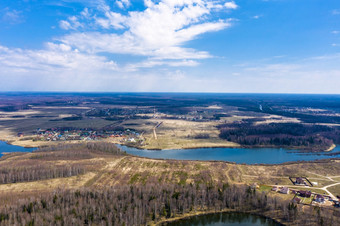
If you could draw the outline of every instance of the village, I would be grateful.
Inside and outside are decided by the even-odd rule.
[[[308,205],[316,206],[331,207],[340,208],[340,195],[336,196],[331,193],[326,189],[328,186],[322,188],[325,192],[322,194],[319,192],[312,191],[312,189],[310,189],[319,183],[315,182],[310,182],[308,178],[304,177],[289,177],[290,181],[293,183],[294,187],[290,186],[272,186],[271,192],[274,192],[286,195],[289,195],[293,197],[292,200],[294,203]],[[337,185],[338,183],[332,184]]]
[[[67,128],[52,128],[43,130],[39,128],[34,132],[33,131],[33,136],[27,136],[33,140],[31,141],[49,141],[53,142],[60,141],[91,141],[104,139],[111,138],[117,139],[121,143],[135,143],[142,144],[144,141],[143,137],[137,132],[131,129],[107,130],[96,130],[87,128],[83,129],[75,128]],[[18,137],[25,138],[25,133],[18,133]]]

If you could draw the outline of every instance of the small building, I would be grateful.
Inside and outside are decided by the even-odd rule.
[[[278,192],[276,191],[278,191],[278,187],[276,186],[275,185],[272,189],[272,191]]]
[[[301,190],[297,193],[299,193],[299,196],[303,197],[310,198],[312,193],[310,192],[312,191],[305,191]]]
[[[297,185],[305,185],[305,180],[301,177],[297,177],[295,183]]]
[[[287,187],[283,187],[280,189],[280,193],[285,194],[289,194],[289,188]]]
[[[319,194],[315,196],[317,197],[314,198],[314,201],[320,203],[324,203],[325,201],[325,200],[324,196],[323,196]]]

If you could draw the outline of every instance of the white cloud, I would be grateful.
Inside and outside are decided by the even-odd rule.
[[[19,48],[15,49],[11,49],[0,45],[0,68],[8,70],[13,68],[15,71],[20,70],[24,72],[36,71],[45,72],[72,70],[80,70],[84,71],[89,70],[91,71],[96,70],[103,68],[110,70],[117,70],[117,66],[115,62],[109,61],[104,57],[93,55],[78,53],[80,52],[76,50],[72,50],[70,46],[64,44],[46,43],[46,49],[37,51],[33,50],[24,50]]]
[[[122,9],[127,8],[131,5],[130,0],[116,0],[116,3],[118,7]]]
[[[77,20],[79,19],[75,16],[71,16],[70,18],[69,16],[67,21],[65,20],[61,20],[59,23],[60,28],[64,29],[65,30],[77,30],[77,29],[85,26]],[[83,14],[84,10],[82,13]]]
[[[22,11],[12,10],[7,7],[1,10],[0,11],[2,15],[2,17],[1,19],[6,22],[12,24],[18,24],[23,22],[24,20],[23,21]]]
[[[81,12],[81,16],[87,19],[89,19],[90,15],[91,16],[89,11],[88,8],[83,8],[85,9]]]
[[[102,7],[103,11],[103,15],[98,15],[92,18],[101,28],[109,31],[104,34],[101,32],[75,32],[58,40],[80,50],[94,53],[97,52],[105,52],[117,54],[131,54],[166,59],[202,59],[211,57],[209,53],[181,47],[187,42],[195,39],[202,34],[221,30],[231,26],[231,21],[227,19],[221,19],[213,20],[208,18],[213,11],[218,11],[224,8],[231,8],[230,3],[221,8],[220,1],[202,0],[166,0],[154,2],[149,0],[144,2],[148,8],[143,11],[131,11],[126,15],[117,12],[111,11],[110,7]],[[117,33],[116,30],[123,30],[123,33]]]
[[[197,66],[198,64],[198,62],[193,60],[183,60],[179,61],[167,60],[155,60],[151,59],[146,61],[137,63],[135,64],[131,64],[127,65],[124,69],[126,71],[136,71],[141,68],[151,68],[157,66],[163,66],[163,65],[175,67],[184,66]]]
[[[251,18],[255,19],[258,19],[262,17],[262,15],[256,15]]]
[[[227,2],[223,5],[228,9],[237,9],[238,7],[238,5],[233,1],[229,1],[231,2]]]
[[[107,29],[113,28],[116,29],[121,29],[125,28],[124,22],[125,23],[127,19],[127,18],[121,14],[110,11],[106,11],[105,14],[106,17],[105,18],[101,17],[95,19],[96,23],[100,25],[102,28]]]

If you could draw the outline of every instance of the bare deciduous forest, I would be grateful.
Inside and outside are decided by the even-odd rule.
[[[315,207],[305,207],[274,197],[270,197],[247,186],[208,183],[206,184],[190,184],[185,186],[170,184],[149,184],[145,186],[121,186],[95,190],[87,189],[72,191],[58,190],[49,195],[42,195],[41,197],[22,200],[16,205],[3,206],[0,210],[0,225],[6,225],[10,224],[15,225],[145,225],[151,222],[156,222],[194,211],[222,211],[227,209],[242,212],[249,212],[272,217],[288,224],[303,225],[319,224],[324,225],[335,225],[340,223],[340,212],[335,210],[322,209]]]

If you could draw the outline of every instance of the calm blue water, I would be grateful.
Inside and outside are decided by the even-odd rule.
[[[318,159],[322,159],[340,157],[340,153],[332,156],[323,154],[306,154],[300,153],[296,150],[291,150],[275,148],[257,148],[253,149],[245,148],[208,148],[186,149],[163,150],[159,151],[151,150],[143,150],[119,145],[118,146],[128,153],[133,155],[151,158],[160,159],[194,160],[210,160],[225,161],[250,164],[275,164],[293,161],[309,161]],[[7,142],[0,141],[0,158],[3,152],[32,152],[36,148],[26,148],[5,143]],[[333,153],[340,152],[340,144],[331,152],[326,152],[330,154]]]
[[[340,157],[340,154],[335,155],[331,156],[322,154],[316,154],[312,153],[308,154],[297,153],[296,154],[297,150],[291,150],[276,148],[256,148],[252,149],[248,148],[207,148],[185,149],[161,150],[162,151],[148,150],[142,150],[134,148],[119,145],[123,150],[130,154],[144,157],[162,159],[191,160],[213,160],[234,162],[238,163],[255,164],[276,164],[293,161],[309,161],[318,159],[322,159]],[[340,146],[338,146],[332,151],[326,153],[333,153],[340,152]]]
[[[10,145],[3,141],[0,141],[0,157],[4,156],[3,155],[2,153],[15,152],[31,152],[36,149],[34,148],[26,148],[18,146],[12,145]]]
[[[221,226],[225,225],[232,226],[250,226],[248,225],[257,226],[277,226],[281,224],[276,223],[272,220],[257,216],[249,214],[243,213],[217,213],[215,214],[211,214],[199,216],[192,217],[187,219],[181,220],[166,224],[168,226],[193,226],[191,225],[200,226]]]

